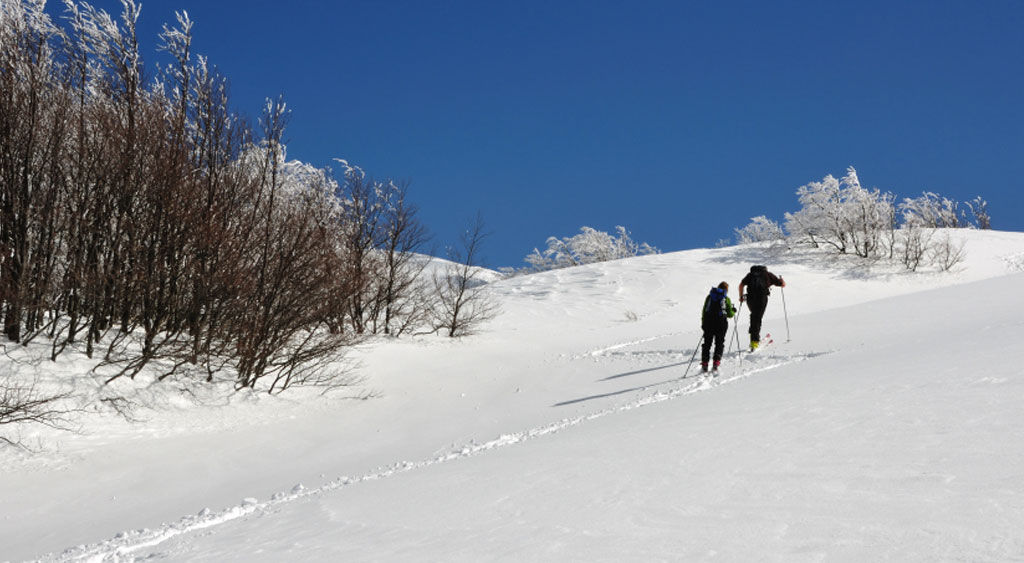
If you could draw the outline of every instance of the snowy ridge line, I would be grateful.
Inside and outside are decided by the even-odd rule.
[[[372,481],[430,466],[470,457],[495,449],[522,443],[610,415],[672,400],[695,393],[706,391],[718,386],[737,382],[754,375],[813,358],[826,353],[793,356],[729,376],[679,378],[650,386],[655,387],[696,379],[691,383],[675,389],[658,391],[647,396],[634,399],[630,402],[524,431],[501,435],[495,439],[479,444],[474,441],[427,460],[415,462],[401,462],[358,477],[339,477],[317,488],[309,489],[298,483],[289,493],[276,493],[269,500],[261,502],[253,498],[244,499],[239,506],[230,507],[216,512],[206,509],[154,530],[142,529],[119,533],[109,540],[94,544],[71,547],[58,554],[47,554],[32,563],[78,562],[99,563],[126,563],[150,558],[131,555],[136,551],[156,546],[174,537],[219,525],[254,514],[267,512],[280,505],[310,497],[325,494],[366,481]]]

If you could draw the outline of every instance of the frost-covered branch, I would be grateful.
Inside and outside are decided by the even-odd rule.
[[[763,215],[751,218],[751,222],[745,227],[735,229],[736,238],[737,244],[743,244],[759,242],[772,242],[784,239],[785,235],[780,225],[776,222]]]
[[[616,227],[617,236],[584,226],[578,235],[563,238],[551,237],[547,239],[547,247],[543,252],[537,249],[523,259],[529,266],[528,271],[542,271],[607,261],[636,256],[660,253],[659,250],[646,243],[635,243],[626,228],[621,226]]]

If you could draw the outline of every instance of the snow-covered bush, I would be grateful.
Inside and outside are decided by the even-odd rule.
[[[563,238],[551,237],[547,238],[547,248],[542,252],[536,249],[524,259],[530,265],[526,272],[542,271],[607,261],[642,255],[657,254],[659,250],[645,243],[635,243],[624,226],[616,226],[616,232],[618,236],[584,226],[578,235]]]
[[[751,218],[751,222],[746,226],[741,229],[735,229],[737,244],[744,244],[758,242],[771,242],[784,239],[785,235],[781,226],[776,222],[763,215]]]
[[[924,192],[922,196],[917,198],[905,198],[900,206],[904,224],[933,228],[956,228],[966,226],[965,213],[959,209],[959,203],[932,192]]]
[[[991,221],[988,213],[987,202],[979,196],[973,200],[966,203],[975,219],[976,224],[979,229],[991,229]]]

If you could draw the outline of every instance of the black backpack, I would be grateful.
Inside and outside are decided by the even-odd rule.
[[[749,282],[746,287],[748,296],[766,296],[769,294],[770,286],[767,267],[763,265],[755,265],[750,268]]]

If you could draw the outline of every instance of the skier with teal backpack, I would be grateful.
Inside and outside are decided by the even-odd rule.
[[[733,317],[736,313],[736,309],[727,295],[728,283],[723,281],[717,287],[712,288],[704,303],[701,326],[703,331],[703,340],[701,361],[702,371],[708,373],[709,360],[713,360],[713,370],[717,373],[724,350],[724,344],[728,328],[728,319]],[[710,352],[713,343],[715,353]]]

